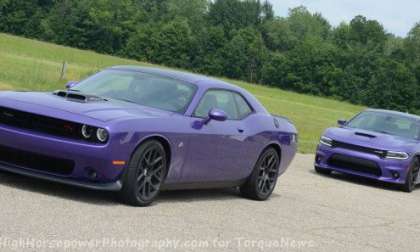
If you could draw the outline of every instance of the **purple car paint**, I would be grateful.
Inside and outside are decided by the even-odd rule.
[[[119,66],[107,69],[81,82],[68,85],[69,90],[54,92],[0,92],[0,154],[0,169],[24,175],[97,190],[119,191],[123,187],[122,176],[137,148],[148,139],[158,139],[168,147],[169,165],[168,172],[162,188],[187,188],[194,184],[199,185],[213,185],[243,181],[249,177],[261,153],[270,145],[280,151],[279,175],[284,172],[294,157],[297,146],[297,131],[293,124],[285,118],[270,115],[262,105],[248,92],[236,86],[214,79],[194,74],[151,68],[124,66]],[[138,104],[129,101],[80,93],[77,89],[87,81],[95,83],[95,78],[105,72],[117,72],[123,83],[124,75],[141,74],[163,78],[189,84],[191,88],[182,87],[179,91],[194,94],[189,101],[182,99],[187,105],[183,110],[176,101],[177,112]],[[205,94],[211,90],[222,90],[239,94],[245,100],[253,111],[239,120],[229,120],[225,112],[214,108],[209,114],[209,118],[194,117],[194,112]],[[120,95],[115,93],[116,88],[110,92],[114,97]]]
[[[340,127],[327,129],[322,136],[316,153],[315,164],[316,170],[321,173],[328,173],[332,171],[360,176],[391,183],[403,185],[406,191],[412,191],[419,180],[420,129],[420,117],[413,115],[393,111],[369,109],[356,116],[348,122],[341,120],[337,121]]]

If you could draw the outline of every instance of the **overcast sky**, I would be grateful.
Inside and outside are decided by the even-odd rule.
[[[350,21],[355,15],[362,15],[368,18],[377,20],[383,24],[386,30],[400,36],[406,36],[415,23],[420,22],[420,0],[270,0],[274,7],[276,14],[282,16],[287,16],[288,9],[302,5],[306,6],[311,12],[320,12],[334,27],[343,21]]]

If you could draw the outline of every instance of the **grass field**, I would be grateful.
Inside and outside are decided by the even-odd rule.
[[[105,67],[122,64],[141,65],[151,65],[149,64],[95,53],[17,37],[0,33],[0,90],[50,90],[63,89],[65,83],[69,80],[78,80]],[[247,89],[257,97],[266,107],[272,113],[289,117],[297,126],[300,136],[300,153],[313,153],[319,137],[325,128],[336,124],[337,119],[348,118],[364,108],[333,100],[284,91],[279,89],[245,83],[240,81],[228,80],[233,83]],[[65,60],[68,64],[65,80],[59,80],[62,66]]]

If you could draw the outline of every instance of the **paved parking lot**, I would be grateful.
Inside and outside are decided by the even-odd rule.
[[[378,251],[404,251],[417,249],[420,235],[420,189],[411,194],[400,192],[391,186],[366,180],[339,175],[326,177],[315,174],[312,170],[313,155],[298,155],[287,173],[280,178],[280,182],[270,200],[266,202],[256,202],[240,198],[235,190],[193,191],[164,192],[155,206],[147,208],[133,208],[119,204],[112,194],[84,190],[36,180],[6,173],[0,173],[0,250],[16,249],[20,251],[22,247],[41,249],[63,247],[84,249],[92,248],[111,250],[116,248],[141,249],[152,251],[160,248],[172,251],[176,248],[183,251],[193,250],[202,251],[222,250],[235,251],[283,250],[326,251],[336,250],[343,251],[357,250]]]

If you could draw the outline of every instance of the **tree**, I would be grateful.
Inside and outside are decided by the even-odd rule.
[[[240,30],[233,36],[232,40],[228,42],[224,48],[223,52],[225,75],[232,78],[236,78],[246,80],[252,82],[258,82],[260,81],[262,65],[267,55],[267,50],[261,36],[255,29],[249,28]]]
[[[261,9],[262,22],[263,21],[268,21],[273,20],[275,16],[274,12],[273,7],[269,1],[267,0],[265,0],[264,4],[262,4]]]
[[[327,39],[330,33],[331,26],[326,19],[322,17],[322,15],[318,13],[312,14],[308,11],[306,7],[300,6],[301,7],[294,8],[289,11],[289,16],[287,20],[291,31],[292,31],[298,40],[304,40],[308,38],[316,38]]]
[[[201,29],[206,26],[206,16],[209,5],[209,2],[206,0],[167,0],[166,5],[167,3],[168,15],[168,20],[172,20],[176,18],[181,18],[181,17],[186,19],[192,31],[197,32]]]
[[[373,107],[389,109],[394,109],[406,112],[419,112],[418,107],[419,103],[416,98],[417,96],[417,88],[415,76],[413,74],[407,67],[400,63],[389,59],[381,59],[379,62],[379,69],[373,73],[368,84],[367,93],[365,104],[369,105]]]
[[[416,77],[417,81],[417,84],[420,85],[420,23],[417,23],[411,30],[408,35],[404,42],[404,55],[407,63]]]
[[[153,62],[160,64],[164,64],[170,66],[189,68],[191,66],[190,55],[190,51],[192,43],[192,35],[191,30],[188,24],[185,20],[175,20],[171,22],[166,24],[161,27],[159,31],[153,33],[151,40],[153,50],[152,51],[153,53],[151,57]]]
[[[89,45],[90,41],[87,32],[93,28],[89,20],[89,0],[76,1],[68,0],[62,0],[64,1],[57,2],[50,11],[49,15],[42,21],[42,38],[55,43],[67,45],[80,48],[90,48]]]
[[[368,20],[362,16],[357,16],[353,19],[352,19],[349,25],[342,23],[334,32],[334,38],[336,42],[339,46],[343,48],[354,47],[367,47],[371,50],[375,50],[383,52],[385,48],[388,37],[382,25],[376,21],[372,20]]]
[[[127,43],[122,52],[123,55],[142,61],[148,61],[153,62],[154,58],[153,59],[154,53],[154,43],[153,39],[155,35],[153,34],[157,33],[160,27],[155,25],[148,24],[138,28],[136,32],[131,34],[127,42]]]
[[[318,39],[307,39],[298,45],[292,50],[286,53],[289,60],[289,70],[288,77],[286,80],[285,88],[301,92],[310,93],[318,95],[327,95],[329,96],[334,94],[332,91],[334,87],[339,86],[339,81],[335,79],[337,76],[337,71],[339,71],[335,65],[335,61],[337,57],[337,51],[333,44],[324,43]]]
[[[279,53],[270,53],[269,57],[264,63],[261,73],[262,82],[266,84],[283,88],[287,89],[287,76],[290,72],[290,64],[287,57],[283,54]]]
[[[40,31],[40,25],[41,21],[47,14],[48,10],[53,4],[52,0],[7,0],[0,0],[0,31],[21,35],[29,37],[39,37]]]
[[[292,49],[297,45],[299,40],[295,34],[291,29],[288,20],[285,18],[278,18],[273,20],[265,22],[261,29],[263,37],[266,45],[270,50],[283,52],[288,51]]]
[[[224,73],[224,59],[222,53],[223,53],[223,49],[227,42],[223,29],[219,26],[213,27],[211,26],[202,30],[200,33],[193,37],[192,47],[190,52],[191,54],[192,66],[194,70],[204,73],[218,76],[222,76]]]
[[[252,0],[247,0],[243,1],[237,0],[215,0],[209,7],[209,12],[208,19],[210,23],[215,26],[222,26],[226,34],[230,34],[232,31],[242,29],[250,26],[255,28],[257,25],[261,24],[264,20],[268,20],[272,18],[272,9],[271,5],[267,2],[265,2],[265,5],[261,5],[260,1]]]
[[[420,64],[420,23],[417,23],[410,31],[406,39],[405,40],[405,46],[407,53],[407,58],[412,62],[416,64]]]

